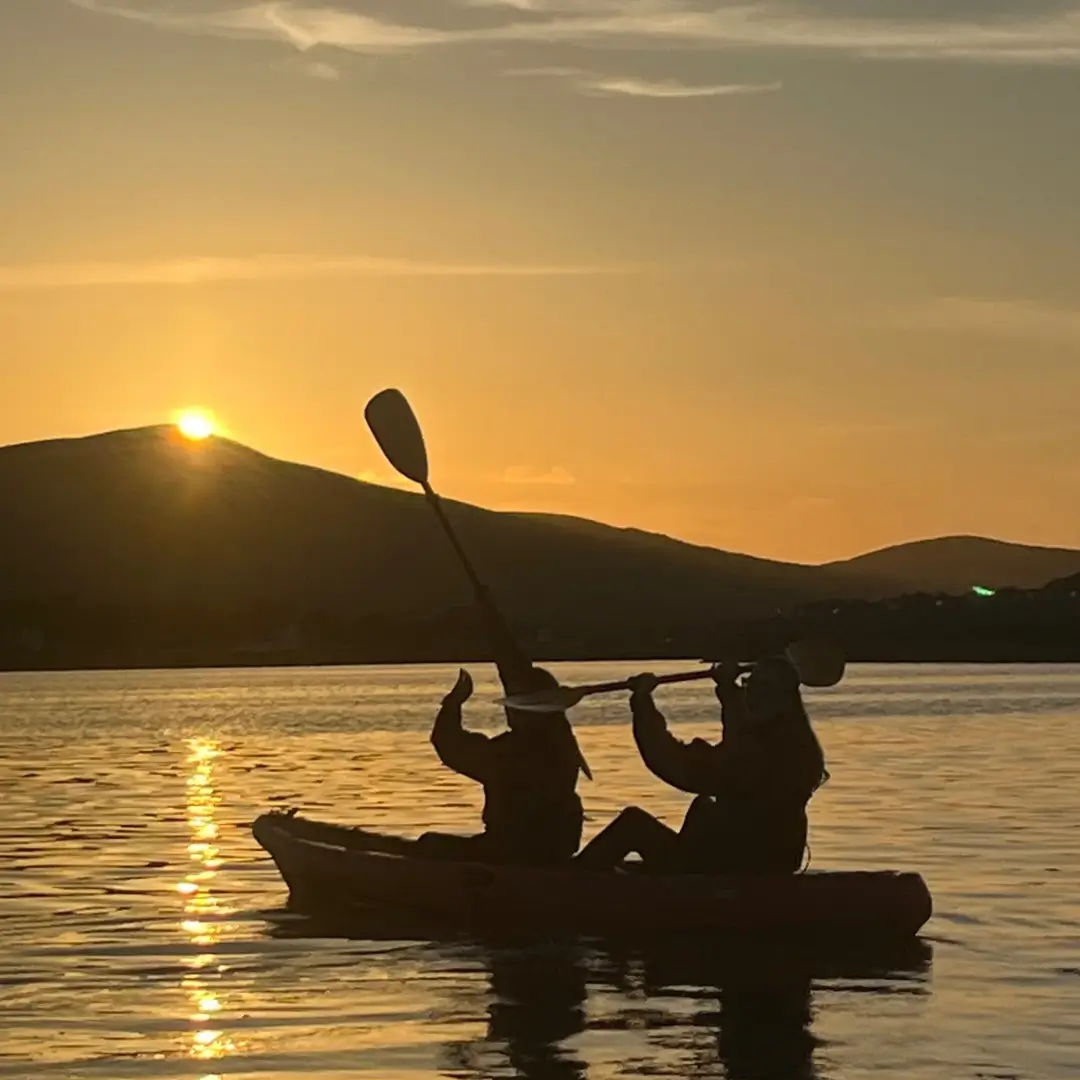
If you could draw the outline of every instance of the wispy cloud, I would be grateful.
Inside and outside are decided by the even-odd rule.
[[[836,421],[818,425],[811,429],[817,437],[845,440],[864,438],[879,438],[890,439],[908,434],[918,429],[926,428],[929,422],[924,416],[917,420],[910,418],[900,421],[861,420],[857,421]]]
[[[304,64],[301,70],[306,76],[322,81],[338,81],[341,77],[338,69],[327,63],[319,61],[311,61]]]
[[[338,67],[326,62],[312,59],[306,54],[301,53],[296,55],[291,55],[279,65],[282,70],[303,77],[323,82],[337,82],[341,80],[342,74]]]
[[[903,312],[895,321],[901,328],[944,333],[977,334],[1047,341],[1080,345],[1080,307],[1062,307],[1027,299],[1008,299],[949,297],[934,300],[914,309]]]
[[[643,272],[647,267],[627,265],[480,263],[457,263],[359,256],[327,257],[300,255],[260,255],[245,257],[200,257],[155,261],[24,264],[0,265],[0,291],[7,291],[129,285],[194,285],[218,282],[249,282],[351,277],[543,277],[613,275]]]
[[[502,482],[514,485],[531,485],[568,486],[576,483],[576,478],[565,468],[558,466],[543,470],[536,470],[521,466],[514,466],[506,469],[501,478]]]
[[[598,77],[584,82],[584,88],[601,94],[664,99],[680,99],[710,97],[744,96],[775,92],[782,89],[781,83],[689,84],[682,83],[676,80],[649,80],[625,77]]]
[[[131,0],[69,0],[76,6],[96,13],[151,25],[164,30],[229,37],[278,40],[304,51],[322,45],[360,52],[404,51],[451,42],[460,35],[426,27],[399,25],[349,8],[329,6],[315,6],[293,0],[220,0],[215,6],[181,12],[156,0],[138,4]]]
[[[588,95],[662,99],[688,99],[755,95],[776,92],[782,89],[782,82],[689,84],[675,79],[653,80],[624,75],[607,75],[575,68],[556,67],[508,70],[507,75],[549,77],[568,81],[579,91]]]
[[[322,46],[367,53],[403,52],[476,42],[623,45],[687,44],[710,49],[751,48],[824,51],[883,59],[934,59],[1026,64],[1080,64],[1080,1],[1043,6],[1028,1],[1012,10],[923,17],[838,13],[806,0],[750,0],[717,5],[714,0],[480,0],[434,9],[427,5],[414,9],[439,13],[438,22],[402,24],[378,12],[373,0],[323,2],[300,0],[212,0],[196,9],[180,10],[159,0],[68,0],[87,10],[176,31],[281,41],[301,50]]]

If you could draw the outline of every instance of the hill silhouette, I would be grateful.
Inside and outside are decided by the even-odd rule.
[[[1080,573],[1076,573],[1062,578],[1058,578],[1050,582],[1045,588],[1049,591],[1063,593],[1080,593]]]
[[[223,438],[187,442],[169,425],[0,447],[0,641],[41,651],[41,641],[65,641],[64,656],[99,655],[98,662],[134,663],[135,654],[164,663],[166,644],[203,663],[243,645],[262,655],[297,648],[281,641],[314,640],[306,658],[423,659],[442,657],[437,641],[477,641],[467,585],[422,496],[279,460]],[[879,552],[855,560],[818,567],[779,562],[692,545],[661,536],[557,515],[502,513],[450,502],[447,511],[512,622],[533,642],[560,641],[563,652],[636,653],[683,635],[831,597],[875,599],[903,591],[978,584],[1006,586],[1080,571],[1080,552],[1053,552],[975,539],[941,540],[941,559],[933,542]]]
[[[225,604],[269,600],[405,615],[469,602],[469,589],[421,495],[366,483],[312,467],[279,461],[221,437],[193,443],[164,426],[0,448],[0,513],[5,524],[0,545],[0,596],[75,596],[96,602],[195,601]],[[632,600],[660,606],[658,614],[679,610],[684,603],[733,605],[745,610],[817,593],[822,576],[812,568],[725,553],[641,533],[550,516],[494,512],[451,501],[447,510],[496,593],[512,612],[555,616],[565,608]]]
[[[847,579],[865,577],[870,584],[888,580],[895,591],[961,593],[978,584],[994,588],[1037,589],[1056,579],[1080,572],[1080,550],[1032,546],[973,536],[952,536],[900,544],[849,559],[826,564],[825,568]]]

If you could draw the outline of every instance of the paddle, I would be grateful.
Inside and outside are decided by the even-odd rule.
[[[481,580],[455,532],[439,497],[431,485],[429,465],[423,434],[418,421],[408,401],[398,389],[386,389],[375,395],[365,407],[365,419],[376,441],[389,462],[398,472],[421,487],[471,584],[477,600],[497,641],[499,649],[515,668],[531,668],[531,664],[518,645],[500,612],[496,607],[486,586]]]
[[[416,416],[404,395],[397,389],[386,389],[375,395],[365,407],[365,419],[372,433],[387,459],[399,473],[421,486],[472,585],[478,604],[485,615],[496,652],[496,663],[504,684],[532,676],[533,665],[521,648],[461,544],[430,481],[429,464],[423,434]],[[592,773],[581,751],[577,748],[579,764],[584,775],[591,780]]]
[[[789,646],[785,654],[797,671],[803,685],[814,687],[827,687],[837,685],[844,675],[845,663],[842,653],[834,644],[819,639],[805,639]],[[523,711],[548,712],[565,712],[589,696],[631,689],[630,679],[573,687],[559,687],[535,693],[508,696],[500,702],[504,706]],[[716,664],[704,670],[657,676],[657,684],[672,684],[713,678]],[[741,664],[740,673],[752,671],[754,664]]]

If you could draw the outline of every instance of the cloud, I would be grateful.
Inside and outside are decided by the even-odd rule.
[[[633,76],[606,75],[574,68],[549,67],[508,71],[508,75],[543,76],[568,80],[582,93],[604,96],[663,99],[692,99],[699,98],[754,95],[779,91],[783,88],[780,82],[754,83],[687,84],[677,80],[649,80]]]
[[[977,334],[1080,345],[1080,307],[1062,307],[1027,299],[999,299],[948,297],[934,300],[914,309],[901,313],[896,323],[900,328],[944,333]]]
[[[359,256],[257,255],[241,257],[198,257],[156,261],[59,263],[47,264],[0,264],[0,292],[97,286],[138,285],[194,285],[218,282],[280,281],[350,277],[545,277],[614,275],[644,272],[646,267],[626,265],[479,263],[457,263]]]
[[[231,0],[222,0],[214,6],[198,10],[178,11],[155,0],[138,5],[130,0],[69,0],[76,6],[95,13],[147,24],[160,29],[215,36],[275,40],[281,41],[303,51],[322,45],[360,52],[377,52],[409,50],[452,41],[456,35],[418,26],[399,25],[350,9],[331,6],[314,6],[294,0]]]
[[[308,78],[325,82],[338,82],[342,79],[341,71],[333,65],[326,62],[311,59],[304,53],[295,56],[291,55],[279,65],[282,70]]]
[[[925,417],[918,420],[908,419],[902,422],[869,420],[857,421],[839,421],[818,425],[811,429],[814,435],[821,438],[833,438],[844,440],[866,438],[879,438],[891,439],[909,434],[917,430],[926,429],[929,425]]]
[[[561,466],[555,466],[544,471],[540,471],[521,466],[513,466],[506,469],[502,475],[501,479],[503,483],[518,485],[568,486],[576,483],[576,479],[571,473]]]
[[[965,3],[942,16],[943,7],[907,6],[832,8],[821,0],[746,0],[718,5],[714,0],[485,0],[440,6],[419,5],[413,10],[440,13],[438,21],[399,23],[380,13],[374,0],[335,0],[212,0],[196,9],[180,10],[159,0],[68,0],[86,10],[181,32],[278,41],[303,51],[319,46],[369,53],[403,52],[475,43],[513,43],[640,46],[644,48],[680,44],[716,50],[742,48],[828,52],[881,59],[957,60],[1019,64],[1080,64],[1080,2],[1061,2],[1041,7],[1035,3],[975,8]]]
[[[691,85],[672,80],[653,81],[632,77],[598,77],[584,82],[585,88],[602,94],[665,99],[680,99],[710,97],[754,95],[779,91],[782,87],[782,83],[718,84]]]
[[[302,69],[303,73],[312,78],[323,81],[338,81],[341,77],[338,69],[327,63],[318,61],[312,61],[303,65]]]

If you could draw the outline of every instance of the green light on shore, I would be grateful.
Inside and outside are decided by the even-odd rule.
[[[972,591],[977,595],[983,597],[991,597],[995,595],[995,590],[981,586],[975,585]]]

